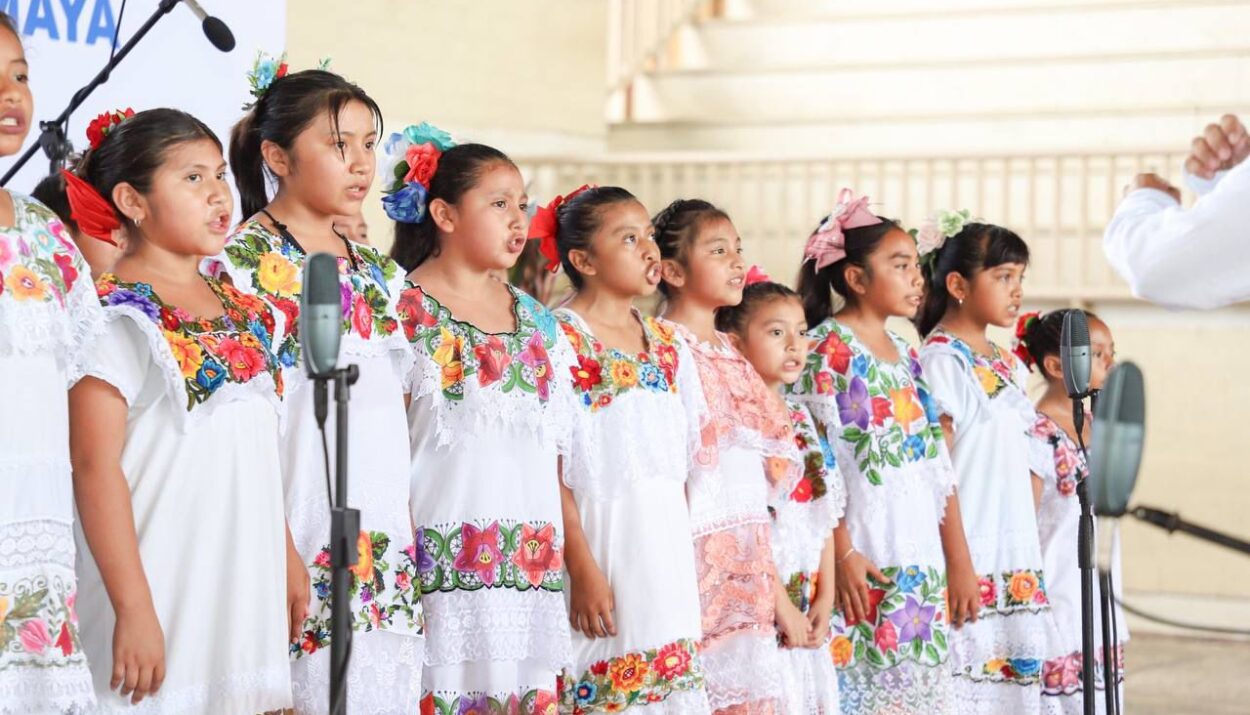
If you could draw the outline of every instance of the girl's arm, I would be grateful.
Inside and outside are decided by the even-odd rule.
[[[614,601],[610,585],[595,561],[585,536],[573,492],[561,480],[560,484],[565,540],[565,561],[570,580],[570,608],[569,619],[572,627],[589,638],[615,636],[616,631],[613,619]]]
[[[1041,509],[1040,508],[1044,489],[1044,481],[1042,477],[1035,473],[1031,473],[1031,483],[1035,505],[1035,512]]]
[[[811,626],[806,617],[792,602],[780,577],[774,574],[774,595],[775,619],[777,627],[783,639],[784,646],[788,648],[806,648],[811,640]]]
[[[292,643],[297,643],[302,633],[303,625],[308,613],[311,595],[310,578],[306,565],[294,544],[288,523],[286,530],[287,604],[289,636]]]
[[[870,576],[882,583],[892,583],[871,561],[854,549],[848,528],[841,522],[834,530],[836,601],[848,623],[858,623],[868,616],[870,599],[868,577]]]
[[[977,622],[980,599],[978,580],[967,543],[957,493],[953,492],[947,499],[943,520],[939,528],[947,567],[950,623],[960,629],[965,621]],[[954,450],[954,430],[952,417],[943,414],[940,419],[946,445],[953,458]]]
[[[809,608],[808,618],[812,628],[809,647],[820,647],[829,633],[831,617],[836,595],[835,580],[837,555],[834,535],[832,530],[822,551],[818,573],[815,597]]]
[[[69,391],[70,443],[75,499],[88,546],[97,564],[116,616],[113,643],[113,661],[110,688],[121,686],[121,696],[132,695],[131,702],[136,703],[159,690],[165,676],[164,639],[140,557],[128,484],[120,465],[128,413],[127,403],[114,387],[93,377],[85,377]]]

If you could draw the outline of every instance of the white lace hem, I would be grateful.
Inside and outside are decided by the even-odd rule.
[[[434,592],[423,596],[427,639],[424,662],[432,667],[474,661],[509,661],[536,660],[556,672],[571,666],[571,642],[569,624],[563,594],[558,592],[524,592],[507,589],[482,589],[475,591]]]
[[[779,701],[784,695],[784,677],[774,634],[770,631],[765,633],[750,630],[719,639],[707,646],[700,654],[706,675],[707,691],[709,704],[715,710],[741,704],[773,700]]]
[[[230,674],[210,683],[188,686],[175,691],[162,690],[137,705],[119,701],[118,696],[108,694],[109,702],[102,702],[97,706],[98,712],[137,714],[151,713],[220,712],[261,713],[291,707],[290,669],[283,665],[260,671]]]
[[[28,715],[32,713],[84,713],[90,711],[95,702],[94,690],[90,672],[85,662],[81,661],[64,667],[32,667],[12,666],[0,671],[0,715]]]

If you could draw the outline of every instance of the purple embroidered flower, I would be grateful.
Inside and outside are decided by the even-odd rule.
[[[920,362],[914,355],[910,357],[910,366],[912,378],[918,381],[922,376],[922,367]]]
[[[854,424],[862,430],[867,429],[870,417],[868,408],[869,398],[867,386],[861,378],[855,377],[851,381],[846,391],[838,394],[835,399],[838,407],[840,421],[845,425]]]
[[[340,292],[342,315],[345,320],[349,317],[351,311],[353,295],[351,285],[347,282],[340,282]]]
[[[543,340],[543,333],[537,331],[531,335],[518,359],[532,370],[536,391],[540,400],[546,401],[549,397],[549,383],[552,377],[551,365]]]
[[[917,638],[926,642],[930,640],[932,635],[930,626],[936,611],[935,606],[923,606],[913,598],[908,598],[903,608],[890,614],[888,618],[899,630],[898,639],[900,643],[909,643]]]
[[[108,306],[130,306],[138,309],[154,321],[160,321],[160,309],[153,300],[129,289],[121,288],[107,295],[105,300]]]
[[[433,570],[436,564],[434,559],[425,548],[424,542],[424,538],[418,538],[415,543],[405,550],[414,564],[419,574],[424,574]],[[416,531],[420,535],[424,533],[421,528]]]
[[[457,715],[485,715],[491,711],[488,696],[484,693],[475,697],[467,696],[461,696]]]

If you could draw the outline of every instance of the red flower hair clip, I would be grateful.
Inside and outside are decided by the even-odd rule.
[[[124,110],[115,110],[98,115],[88,126],[86,132],[91,150],[97,149],[108,134],[118,125],[135,115],[135,111],[131,107]]]
[[[540,251],[547,260],[545,268],[549,271],[554,273],[560,266],[560,260],[557,242],[558,227],[557,210],[563,205],[585,191],[595,186],[586,184],[564,196],[557,195],[545,206],[538,209],[530,223],[528,238],[532,240],[540,240]]]
[[[1012,351],[1019,358],[1030,368],[1034,367],[1035,362],[1027,346],[1027,341],[1026,339],[1029,328],[1041,317],[1041,312],[1030,312],[1021,315],[1018,319],[1015,332],[1015,338]]]
[[[772,281],[771,277],[767,274],[757,265],[752,265],[748,270],[744,282],[744,286],[749,286],[757,283],[770,282]]]
[[[84,234],[117,247],[111,233],[120,228],[121,224],[111,204],[90,184],[69,171],[61,170],[66,186],[66,194],[71,210],[71,217]]]

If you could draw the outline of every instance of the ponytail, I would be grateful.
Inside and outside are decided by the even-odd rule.
[[[806,319],[809,326],[816,326],[833,315],[833,293],[839,294],[848,305],[855,301],[846,281],[846,269],[855,265],[868,272],[868,259],[877,248],[886,235],[895,230],[901,230],[898,222],[882,217],[880,223],[843,230],[846,256],[835,262],[817,271],[815,260],[805,260],[800,268],[796,291],[802,299]]]
[[[261,149],[261,138],[255,127],[255,107],[232,128],[229,150],[229,161],[239,195],[242,215],[245,220],[256,214],[268,204],[267,182]]]

